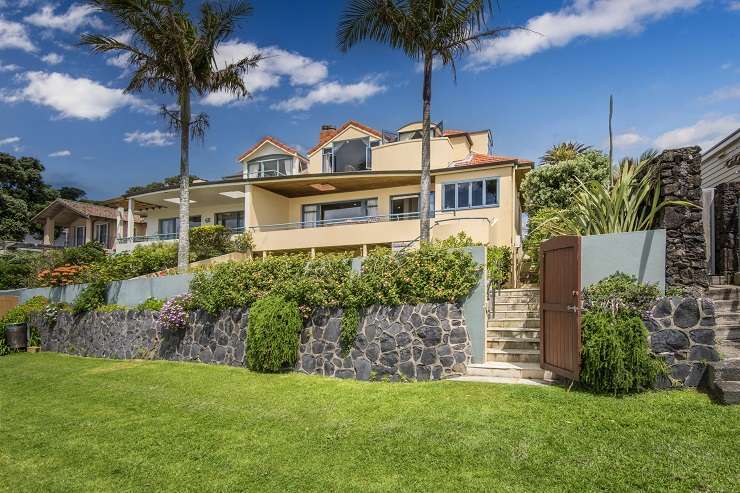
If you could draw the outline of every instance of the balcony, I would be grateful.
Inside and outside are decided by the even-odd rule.
[[[120,237],[116,239],[115,249],[116,253],[127,252],[132,250],[138,246],[144,246],[159,243],[172,243],[177,241],[179,237],[179,233],[166,233],[164,234],[158,234],[141,236],[125,237]],[[244,233],[244,227],[239,227],[237,228],[228,228],[232,235]]]

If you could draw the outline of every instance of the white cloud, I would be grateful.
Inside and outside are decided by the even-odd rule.
[[[122,69],[128,69],[130,66],[129,61],[129,55],[126,53],[119,53],[119,54],[106,58],[106,64]],[[113,38],[124,44],[130,44],[133,37],[132,31],[123,31],[117,35],[113,36]]]
[[[692,9],[699,5],[702,0],[572,0],[570,4],[555,12],[548,12],[529,19],[525,26],[529,31],[520,30],[512,31],[497,39],[490,39],[483,42],[480,50],[472,54],[468,64],[469,68],[478,69],[512,62],[551,48],[564,46],[578,38],[596,38],[622,32],[638,32],[646,22],[655,20],[678,11]]]
[[[124,141],[128,143],[135,143],[141,146],[155,146],[160,147],[174,144],[173,143],[174,134],[162,132],[158,130],[156,130],[149,132],[142,132],[137,130],[133,132],[128,132],[125,134]]]
[[[220,45],[216,59],[217,66],[222,67],[226,64],[260,53],[265,57],[259,63],[257,68],[248,70],[243,79],[246,87],[252,94],[279,86],[284,78],[288,78],[290,84],[294,86],[310,86],[325,80],[328,75],[327,61],[317,61],[294,52],[290,52],[274,46],[260,48],[253,43],[233,41],[224,43]],[[201,102],[208,105],[219,106],[231,103],[237,100],[237,96],[227,93],[220,92],[207,95]]]
[[[97,29],[101,29],[105,26],[98,18],[93,15],[96,10],[93,6],[78,4],[72,4],[65,14],[55,14],[55,7],[48,5],[44,6],[39,11],[24,18],[26,22],[39,27],[57,29],[71,33],[76,31],[80,28],[89,26]]]
[[[49,157],[66,157],[71,156],[71,152],[72,151],[64,149],[66,150],[60,150],[49,154]]]
[[[733,63],[729,62],[727,62],[723,64],[719,67],[723,70],[727,70],[732,68],[733,67]]]
[[[41,57],[41,60],[50,65],[56,65],[62,62],[64,58],[64,56],[53,52],[48,54]]]
[[[729,86],[718,89],[714,91],[708,96],[703,99],[709,102],[716,102],[729,100],[734,99],[740,99],[740,83],[739,85]]]
[[[740,11],[740,0],[733,0],[728,2],[727,6],[728,10],[733,11]]]
[[[614,135],[613,142],[614,148],[618,149],[622,149],[631,147],[640,144],[644,143],[649,139],[633,131],[623,133]]]
[[[314,87],[305,95],[293,97],[285,101],[272,105],[272,108],[284,111],[305,111],[317,104],[361,102],[374,95],[385,91],[386,87],[372,80],[365,80],[358,83],[344,85],[337,82],[328,82],[319,84]]]
[[[14,136],[15,137],[10,137],[2,139],[0,139],[0,146],[5,145],[17,143],[21,140],[20,137]]]
[[[21,69],[21,67],[15,64],[9,64],[5,65],[0,62],[0,72],[13,72],[17,71]]]
[[[727,115],[703,119],[698,121],[692,125],[672,130],[664,133],[656,138],[654,142],[655,147],[659,149],[676,148],[688,146],[698,145],[704,150],[708,150],[712,145],[740,127],[740,118],[735,115]]]
[[[93,120],[104,119],[118,109],[128,106],[147,110],[146,104],[136,97],[124,94],[122,90],[109,88],[87,78],[75,78],[69,75],[60,73],[34,72],[26,72],[22,77],[28,84],[19,90],[0,92],[0,101],[11,103],[18,102],[27,102],[50,107],[57,111],[62,118],[75,118]]]
[[[25,26],[21,23],[10,21],[0,18],[0,49],[7,48],[14,48],[29,52],[37,51],[37,49],[30,39],[29,34]]]

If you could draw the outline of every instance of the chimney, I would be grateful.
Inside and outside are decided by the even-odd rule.
[[[319,142],[324,142],[332,137],[336,134],[336,126],[326,124],[321,126],[319,138]]]

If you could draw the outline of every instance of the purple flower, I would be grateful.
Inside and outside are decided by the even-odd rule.
[[[192,298],[190,294],[182,294],[169,299],[165,303],[160,311],[158,323],[161,328],[167,328],[171,330],[182,330],[186,328],[187,324],[187,310],[191,304]]]

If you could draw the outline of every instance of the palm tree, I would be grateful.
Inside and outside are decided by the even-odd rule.
[[[232,34],[238,22],[252,13],[252,6],[243,0],[230,3],[203,3],[200,8],[200,19],[196,24],[185,9],[184,0],[88,0],[89,4],[111,15],[121,27],[133,34],[129,43],[101,34],[83,34],[81,44],[90,46],[95,53],[117,53],[127,55],[133,72],[125,93],[139,92],[146,89],[177,96],[177,109],[173,110],[163,105],[161,110],[171,127],[180,132],[180,165],[179,184],[180,188],[178,270],[183,273],[189,267],[189,157],[190,139],[203,138],[209,118],[203,113],[193,117],[191,110],[191,97],[194,93],[201,97],[210,92],[225,91],[244,98],[250,96],[242,78],[248,69],[256,67],[262,56],[258,54],[217,67],[215,57],[219,44]]]
[[[568,141],[570,142],[562,142],[551,147],[540,159],[542,164],[547,165],[556,164],[560,162],[573,159],[591,149],[591,147],[577,142]]]
[[[456,78],[455,60],[477,46],[483,38],[494,37],[511,28],[488,29],[486,25],[486,12],[492,12],[490,0],[350,0],[340,20],[337,35],[339,47],[344,53],[362,41],[374,40],[402,50],[411,60],[423,62],[422,112],[423,116],[420,209],[420,240],[427,243],[430,238],[430,225],[429,194],[431,186],[430,163],[430,147],[432,76],[433,63],[437,61],[451,68]]]

